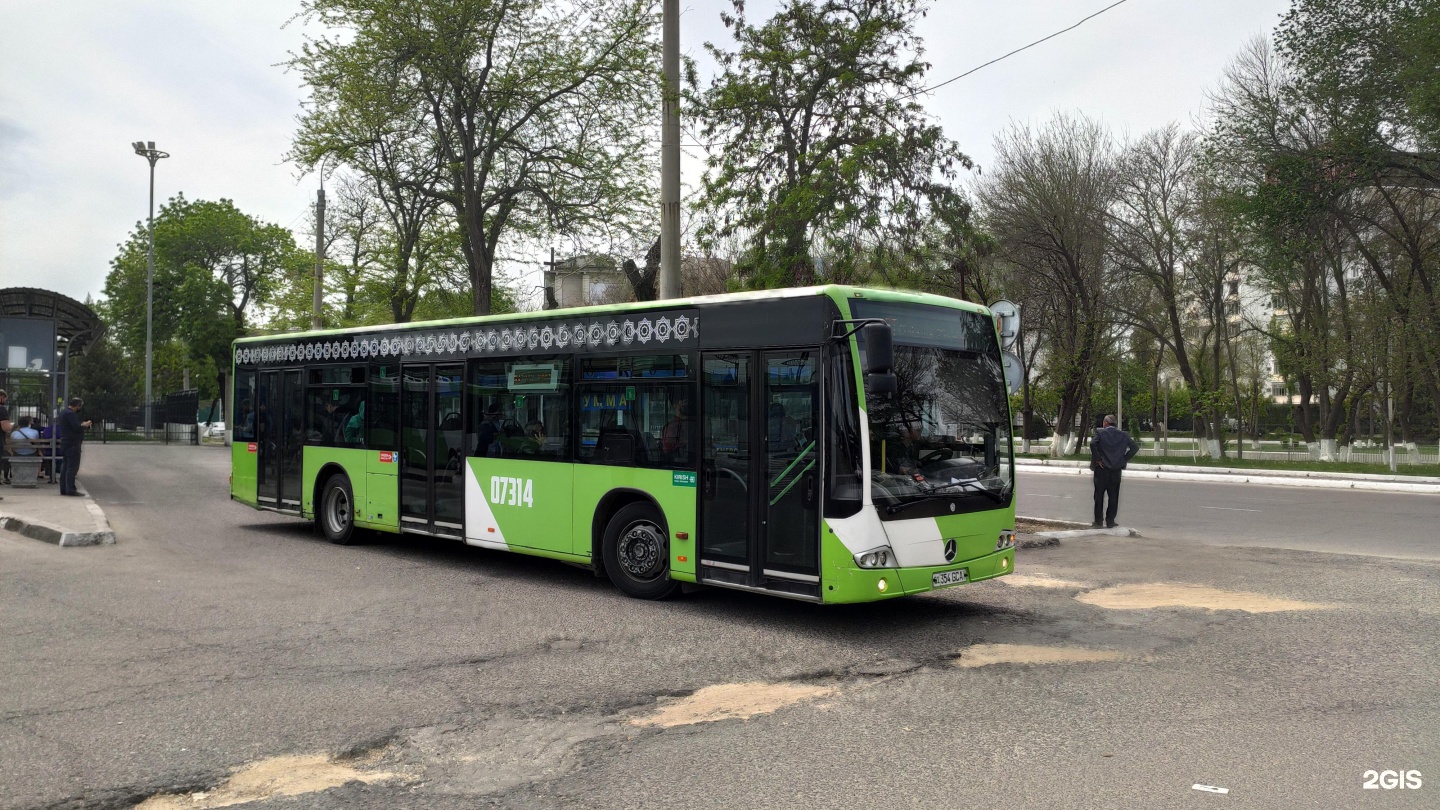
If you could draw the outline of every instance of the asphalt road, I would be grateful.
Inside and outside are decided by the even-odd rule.
[[[87,447],[83,482],[104,506],[120,539],[118,546],[62,549],[0,532],[0,808],[214,807],[293,808],[646,808],[827,807],[1144,808],[1433,807],[1440,805],[1440,565],[1432,561],[1214,545],[1157,538],[1092,538],[1020,552],[1017,576],[869,606],[827,608],[713,589],[659,604],[628,600],[589,573],[563,564],[425,540],[386,537],[357,547],[330,546],[297,521],[235,506],[225,498],[226,452],[209,447]],[[1420,771],[1420,789],[1362,789],[1369,769]]]
[[[1130,476],[1123,478],[1118,522],[1149,537],[1229,545],[1382,556],[1440,561],[1440,495],[1375,492],[1245,484],[1201,483]],[[1091,475],[1040,473],[1023,471],[1018,474],[1019,498],[1016,509],[1019,515],[1088,522],[1093,519],[1093,488]]]

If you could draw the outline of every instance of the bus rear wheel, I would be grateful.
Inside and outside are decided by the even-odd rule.
[[[645,599],[664,599],[678,592],[680,583],[670,579],[668,539],[662,517],[656,508],[646,503],[634,503],[621,508],[607,524],[603,545],[604,562],[608,576],[617,587],[628,596]]]
[[[347,476],[342,473],[338,473],[331,476],[323,486],[317,517],[324,536],[331,542],[342,545],[351,545],[358,539],[354,521],[354,500],[352,488]]]

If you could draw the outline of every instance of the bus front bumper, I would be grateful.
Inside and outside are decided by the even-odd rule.
[[[1011,573],[1014,568],[1014,548],[1009,548],[966,561],[959,561],[942,566],[932,567],[903,568],[895,570],[903,594],[913,594],[961,584],[990,579]],[[963,578],[955,572],[965,571]],[[937,575],[941,582],[937,585]]]
[[[1015,548],[1009,548],[972,559],[933,567],[862,569],[852,565],[834,571],[827,578],[823,593],[823,601],[830,604],[866,602],[925,592],[941,588],[998,577],[1011,573],[1014,568]],[[963,578],[956,572],[964,570]],[[937,573],[942,584],[937,585]]]

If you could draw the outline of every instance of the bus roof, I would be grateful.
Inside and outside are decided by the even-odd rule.
[[[379,324],[346,328],[272,333],[235,339],[235,344],[315,336],[364,334],[410,328],[427,328],[507,322],[589,316],[604,313],[638,312],[686,306],[701,306],[750,300],[767,300],[821,296],[837,300],[859,298],[873,300],[941,306],[988,314],[990,310],[979,304],[929,293],[845,285],[820,285],[816,286],[781,288],[639,302],[597,305],[426,321]]]

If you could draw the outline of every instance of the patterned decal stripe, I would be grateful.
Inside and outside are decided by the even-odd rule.
[[[496,353],[516,355],[554,350],[593,351],[636,344],[680,348],[698,343],[698,318],[694,312],[668,312],[586,321],[521,323],[463,329],[415,330],[393,335],[301,340],[289,343],[236,347],[233,361],[238,365],[290,364],[297,362],[343,362],[373,358],[408,360],[442,355]]]

